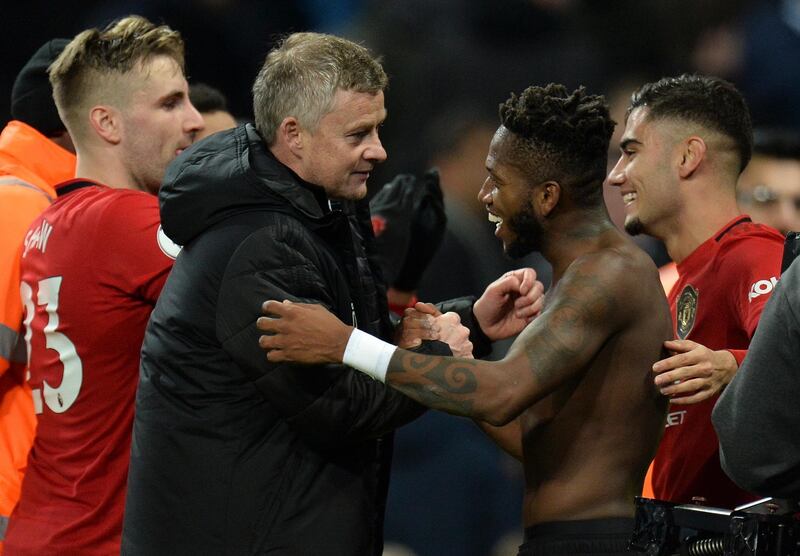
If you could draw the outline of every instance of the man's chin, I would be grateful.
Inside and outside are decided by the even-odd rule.
[[[367,188],[366,183],[360,184],[350,185],[345,189],[338,190],[332,193],[328,192],[329,198],[342,201],[357,201],[366,197],[367,193]]]
[[[629,235],[634,236],[639,235],[645,233],[643,225],[641,221],[638,217],[632,217],[625,220],[624,225],[624,229]]]
[[[534,245],[517,241],[510,244],[503,244],[503,250],[506,257],[512,260],[518,260],[527,256],[537,250],[536,246]]]

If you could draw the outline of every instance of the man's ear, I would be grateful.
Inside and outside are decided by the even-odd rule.
[[[698,136],[690,136],[682,142],[681,151],[682,158],[679,167],[679,174],[682,179],[690,178],[697,169],[706,156],[707,146],[704,140]]]
[[[121,141],[122,133],[122,122],[120,113],[116,108],[109,106],[99,105],[91,108],[89,115],[89,121],[92,128],[97,135],[105,141],[115,145]]]
[[[304,145],[302,128],[299,122],[295,117],[290,116],[283,119],[278,128],[276,140],[281,143],[296,156],[301,156]]]
[[[560,183],[553,181],[547,181],[536,187],[534,194],[534,201],[538,207],[538,211],[542,216],[546,217],[554,210],[558,203],[562,192]]]

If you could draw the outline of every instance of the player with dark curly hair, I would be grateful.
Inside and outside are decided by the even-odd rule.
[[[624,554],[633,527],[634,497],[638,492],[663,427],[666,404],[654,386],[650,371],[671,331],[669,312],[654,263],[611,223],[601,196],[608,142],[614,125],[603,98],[579,89],[570,93],[561,85],[527,88],[500,106],[501,123],[491,143],[486,161],[488,176],[479,193],[507,253],[513,257],[537,248],[553,264],[553,283],[540,314],[521,333],[503,360],[497,362],[419,355],[396,348],[340,322],[321,306],[266,302],[258,327],[266,333],[259,341],[270,361],[292,360],[303,363],[343,362],[386,383],[430,407],[475,419],[501,445],[523,462],[526,480],[523,515],[527,538],[519,554]]]

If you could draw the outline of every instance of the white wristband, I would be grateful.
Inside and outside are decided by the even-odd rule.
[[[346,346],[343,357],[343,363],[364,373],[384,383],[390,359],[397,347],[360,330],[354,328]]]

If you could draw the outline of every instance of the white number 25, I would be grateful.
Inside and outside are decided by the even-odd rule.
[[[49,319],[43,330],[47,349],[52,349],[56,352],[63,367],[63,378],[57,387],[51,386],[46,380],[42,379],[44,403],[55,413],[62,413],[69,409],[78,397],[81,388],[83,376],[82,363],[71,340],[58,330],[59,324],[59,292],[62,280],[61,275],[43,279],[38,282],[37,305],[44,305]],[[30,325],[35,313],[32,287],[23,281],[20,287],[21,296],[26,312],[24,323],[26,331],[25,336],[28,358],[28,368],[30,368],[31,344],[32,330]],[[34,406],[37,414],[42,413],[42,393],[38,388],[33,390]],[[30,380],[30,370],[27,376]]]

